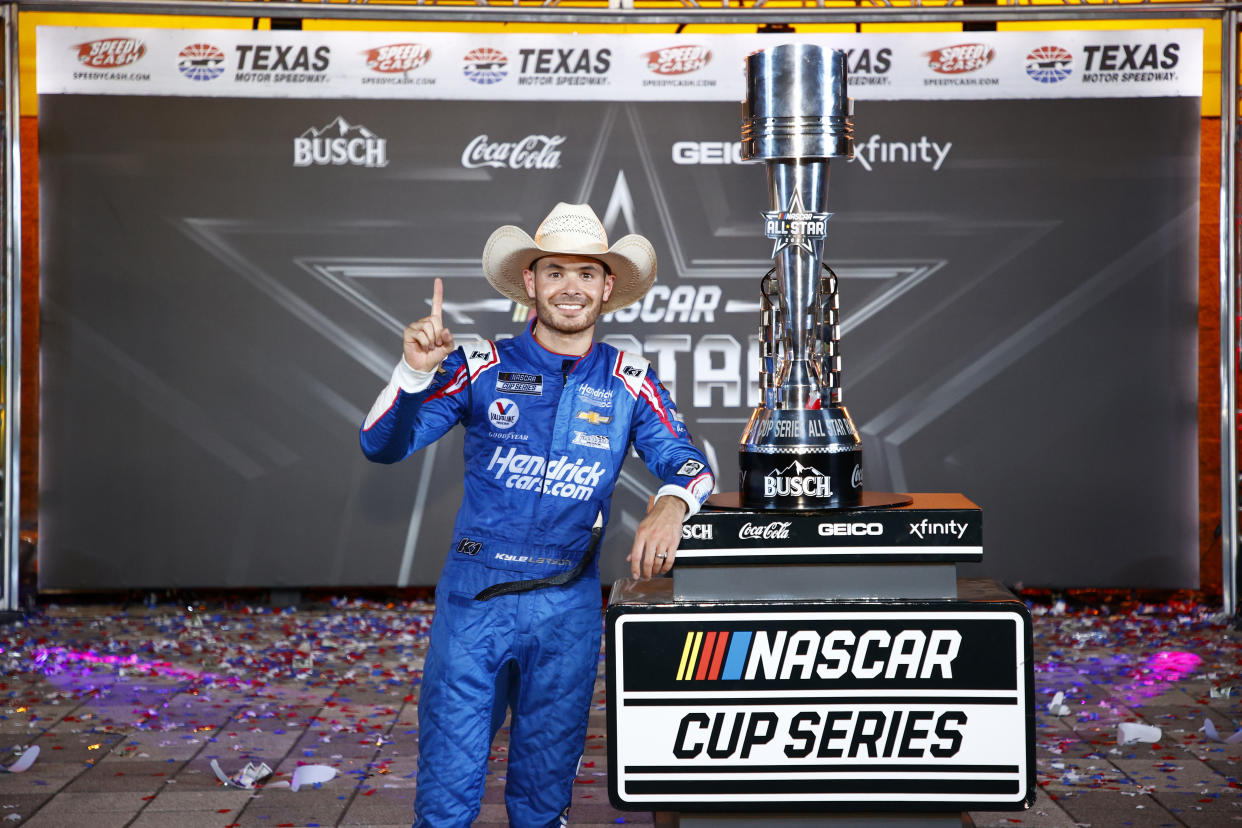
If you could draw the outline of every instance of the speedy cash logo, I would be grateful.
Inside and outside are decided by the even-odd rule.
[[[85,42],[71,47],[77,51],[77,60],[84,65],[98,69],[123,67],[134,63],[139,60],[146,54],[147,48],[144,42],[136,38],[122,37],[114,37]]]
[[[929,68],[940,74],[959,74],[977,71],[991,63],[995,56],[995,50],[986,44],[972,43],[944,47],[927,53]]]
[[[432,54],[430,48],[418,43],[399,43],[376,47],[363,52],[366,67],[373,72],[384,74],[402,74],[416,70],[427,64]]]
[[[646,53],[647,69],[655,74],[664,75],[682,75],[697,71],[710,63],[713,54],[707,47],[696,45],[681,45],[673,47],[659,49]]]

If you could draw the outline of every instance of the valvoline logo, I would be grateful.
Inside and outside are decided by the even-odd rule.
[[[431,56],[431,50],[422,44],[412,43],[402,43],[382,46],[363,52],[367,67],[373,71],[383,73],[403,73],[415,70],[426,64]]]
[[[146,45],[136,38],[118,37],[101,39],[75,45],[78,60],[85,65],[95,68],[114,68],[129,65],[142,58],[146,52]]]
[[[500,429],[508,429],[513,427],[518,419],[518,405],[508,398],[498,398],[488,408],[488,417],[493,426]]]
[[[995,58],[995,49],[985,44],[974,43],[950,46],[928,52],[929,68],[940,74],[957,74],[975,71],[988,65]]]
[[[679,46],[660,49],[646,53],[647,67],[652,72],[663,75],[676,75],[685,74],[699,70],[710,62],[713,53],[706,47],[697,45],[679,45]]]

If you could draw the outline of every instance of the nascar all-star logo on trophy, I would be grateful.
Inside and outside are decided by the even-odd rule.
[[[846,92],[846,53],[807,44],[786,44],[754,53],[747,58],[747,91],[742,132],[742,157],[766,161],[771,210],[763,213],[765,235],[773,240],[774,265],[761,282],[761,401],[749,419],[740,442],[741,506],[748,508],[811,510],[857,507],[863,503],[861,439],[841,400],[837,285],[835,275],[822,262],[830,212],[826,212],[830,158],[853,158],[852,106]]]

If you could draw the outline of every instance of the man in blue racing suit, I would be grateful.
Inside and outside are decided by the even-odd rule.
[[[479,812],[491,742],[509,708],[512,712],[505,795],[510,825],[527,828],[565,824],[585,735],[600,645],[600,587],[596,554],[618,473],[631,445],[663,484],[635,535],[629,558],[634,578],[650,578],[671,570],[685,517],[694,514],[714,486],[707,460],[695,447],[674,404],[645,359],[593,341],[597,317],[640,300],[655,281],[655,252],[642,236],[629,235],[609,247],[603,226],[589,206],[559,203],[532,238],[513,225],[497,229],[484,248],[483,269],[490,282],[507,297],[535,309],[535,321],[513,339],[456,347],[442,320],[442,282],[436,279],[430,314],[405,329],[403,357],[362,426],[361,443],[366,456],[378,462],[393,463],[438,439],[457,423],[464,425],[465,497],[457,514],[451,550],[436,589],[436,607],[419,703],[419,759],[414,826],[469,826]]]

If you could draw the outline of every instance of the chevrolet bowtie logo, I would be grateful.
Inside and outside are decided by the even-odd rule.
[[[607,424],[611,422],[612,417],[603,415],[591,410],[581,411],[577,413],[577,418],[584,420],[594,425]]]

